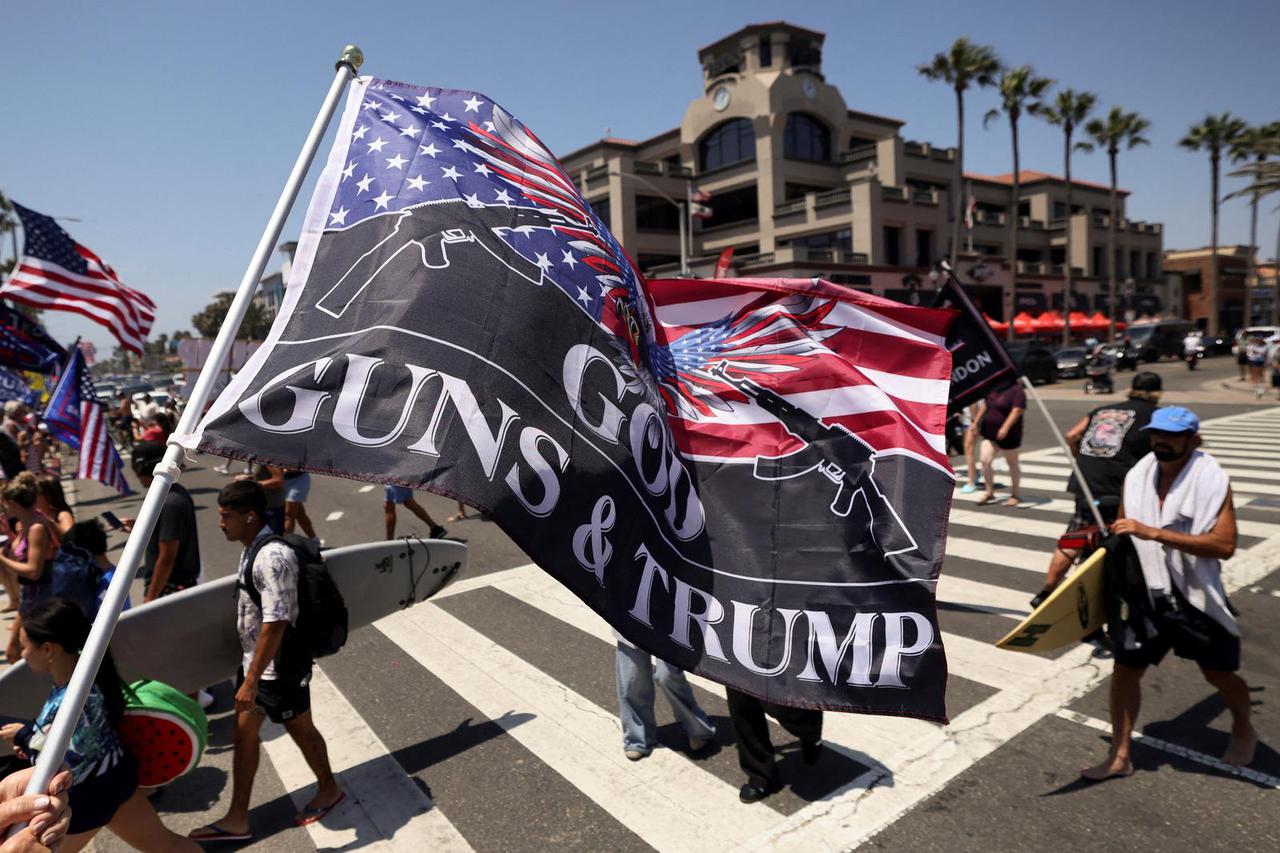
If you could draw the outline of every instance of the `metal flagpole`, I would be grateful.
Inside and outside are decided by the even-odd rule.
[[[1087,483],[1080,470],[1075,456],[1052,417],[1047,407],[1029,379],[1024,375],[1019,378],[1026,391],[1036,402],[1041,412],[1048,424],[1055,438],[1066,454],[1077,483],[1100,530],[1104,535],[1109,528],[1104,522],[1099,508]]]
[[[116,624],[163,503],[171,487],[182,473],[183,448],[171,442],[161,462],[156,465],[153,482],[145,497],[112,580],[75,669],[26,790],[29,795],[45,792],[62,761]],[[348,45],[336,64],[334,80],[284,187],[201,372],[175,432],[181,434],[190,432],[196,425],[210,396],[221,361],[227,356],[274,247],[343,92],[364,61],[359,47]]]

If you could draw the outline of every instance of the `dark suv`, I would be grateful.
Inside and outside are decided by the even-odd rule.
[[[1034,384],[1047,384],[1055,382],[1058,378],[1057,361],[1052,350],[1036,341],[1017,341],[1009,342],[1001,341],[1016,367]]]

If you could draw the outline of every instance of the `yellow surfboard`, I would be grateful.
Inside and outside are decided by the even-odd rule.
[[[999,648],[1021,652],[1039,652],[1052,650],[1075,643],[1102,627],[1106,620],[1105,579],[1103,565],[1107,549],[1098,547],[1069,577],[1064,580],[1042,604],[996,644]]]

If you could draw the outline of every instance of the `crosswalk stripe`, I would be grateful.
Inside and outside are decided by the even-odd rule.
[[[1233,480],[1246,481],[1280,481],[1280,471],[1264,471],[1256,469],[1250,462],[1250,468],[1238,467],[1224,459],[1217,459],[1223,469]],[[1060,465],[1025,464],[1021,466],[1023,472],[1055,475],[1069,473],[1069,467],[1063,456]],[[1250,483],[1260,488],[1267,488],[1266,483]]]
[[[946,548],[946,556],[973,560],[977,562],[1012,567],[1043,574],[1047,568],[1050,551],[1034,551],[1034,550],[953,536],[949,536]]]
[[[919,737],[938,728],[933,724],[918,720],[875,715],[829,714],[824,719],[823,739],[865,766],[877,764],[884,756],[906,748]],[[584,605],[564,587],[543,573],[526,573],[506,577],[496,586],[505,592],[557,619],[607,643],[615,642],[612,630],[604,620]],[[691,683],[723,699],[725,692],[723,685],[690,672],[687,677]],[[945,644],[949,635],[943,635]]]
[[[620,724],[616,712],[599,707],[435,605],[427,603],[374,623],[387,637],[576,788],[647,843],[659,850],[730,849],[771,827],[779,817],[772,809],[740,804],[735,788],[677,753],[658,748],[642,763],[627,762],[621,748]],[[517,725],[504,723],[503,715],[515,708],[534,714]]]
[[[1048,479],[1044,478],[1022,476],[1020,484],[1021,488],[1052,493],[1062,493],[1065,485],[1065,478]],[[1233,493],[1239,497],[1249,500],[1270,497],[1280,497],[1280,487],[1276,487],[1258,483],[1255,488],[1249,487],[1254,484],[1245,484],[1244,489],[1233,484]],[[1001,479],[1008,480],[1007,474]],[[1006,488],[998,491],[1008,491]]]
[[[1003,515],[977,510],[953,509],[949,518],[952,525],[959,525],[993,531],[1040,537],[1055,540],[1065,532],[1067,519],[1063,517],[1061,521]]]
[[[948,668],[951,673],[1002,690],[1014,690],[1027,695],[1032,694],[1050,678],[1056,668],[1053,659],[1001,650],[989,641],[981,641],[950,632],[943,632],[943,642],[947,654]]]
[[[349,799],[325,821],[305,827],[317,849],[337,850],[357,846],[367,850],[412,853],[423,850],[468,851],[473,849],[425,793],[405,773],[386,746],[320,668],[314,669],[310,687],[313,712],[317,727],[325,733],[330,763]],[[310,799],[314,777],[297,747],[279,724],[269,723],[263,727],[263,743],[269,759],[299,810]]]
[[[325,519],[326,522],[330,522],[340,520],[343,516],[345,512],[338,510],[337,511],[333,511],[328,514]]]
[[[1047,498],[1024,502],[1018,509],[1055,513],[1061,515],[1064,526],[1070,515],[1074,513],[1075,505],[1073,500],[1057,498]],[[957,490],[954,495],[954,500],[975,503],[982,499],[982,492],[980,488],[979,491],[967,494]],[[1002,514],[999,518],[1005,518]]]
[[[955,604],[1017,621],[1029,615],[1028,596],[1022,592],[949,574],[944,571],[937,584],[937,601]]]
[[[361,486],[358,490],[359,493],[366,493],[374,490],[375,486],[372,484],[368,484]]]
[[[1246,478],[1276,480],[1280,480],[1280,473],[1261,472],[1257,469],[1280,469],[1280,460],[1271,460],[1257,459],[1257,452],[1249,453],[1243,453],[1229,456],[1216,452],[1212,454],[1229,474],[1242,476]],[[1066,454],[1059,450],[1050,459],[1061,466],[1061,470],[1065,471],[1069,470]],[[1249,467],[1232,467],[1243,464],[1246,459]]]

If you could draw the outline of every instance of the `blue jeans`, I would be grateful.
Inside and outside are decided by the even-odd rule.
[[[655,690],[653,661],[648,653],[620,642],[617,646],[616,663],[617,687],[625,751],[636,750],[648,755],[656,744],[657,727],[654,715]],[[679,723],[690,738],[712,736],[715,731],[714,725],[704,711],[699,707],[683,672],[661,660],[656,660],[656,677]]]

